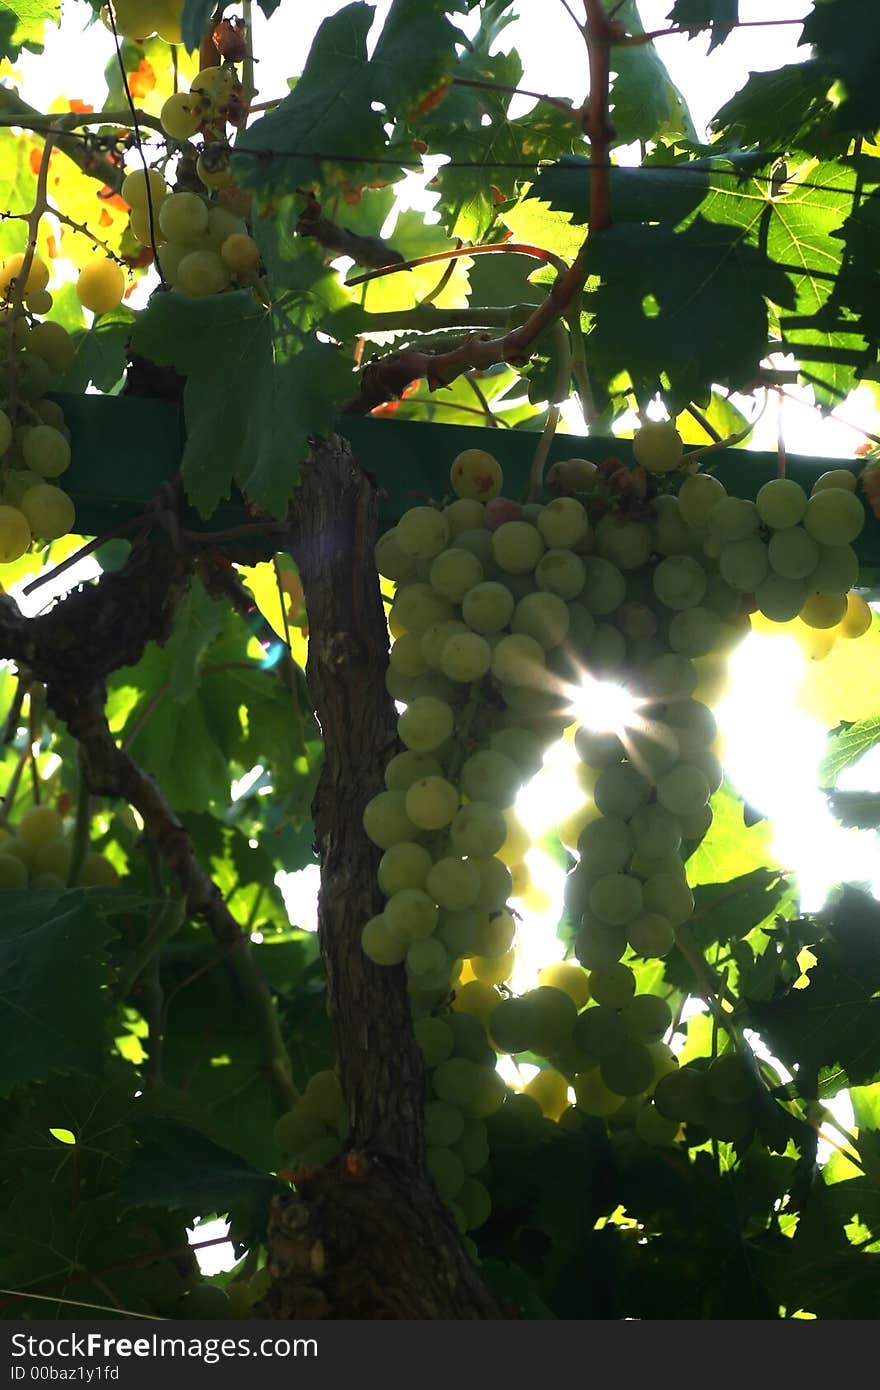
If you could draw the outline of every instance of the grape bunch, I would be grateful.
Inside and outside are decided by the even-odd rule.
[[[0,831],[0,890],[59,889],[67,886],[74,857],[73,833],[66,826],[60,813],[49,805],[34,805],[23,813],[16,825]],[[120,881],[116,869],[104,855],[91,849],[85,855],[73,886],[86,887],[113,887]]]
[[[124,180],[121,193],[131,208],[131,229],[136,238],[145,245],[151,242],[151,225],[162,275],[175,291],[188,297],[200,297],[219,293],[235,285],[244,286],[253,283],[259,263],[259,252],[244,220],[226,208],[190,191],[171,192],[158,170],[133,170]]]
[[[746,1101],[718,1088],[728,1060],[707,1080],[672,1082],[679,1064],[667,1042],[674,1022],[667,998],[637,990],[638,963],[665,957],[687,931],[694,906],[685,859],[711,826],[711,800],[724,777],[712,702],[728,653],[749,630],[749,613],[857,637],[870,623],[870,610],[852,589],[859,572],[852,547],[865,518],[849,474],[836,471],[818,480],[810,496],[787,478],[766,483],[754,501],[735,498],[712,475],[685,471],[680,438],[670,426],[650,424],[635,436],[636,468],[572,458],[554,466],[547,478],[547,501],[522,504],[503,496],[501,466],[483,450],[465,450],[451,465],[452,502],[411,508],[377,543],[376,570],[392,588],[387,688],[399,705],[398,733],[402,747],[385,768],[385,787],[364,807],[364,831],[382,853],[377,873],[385,908],[363,926],[362,949],[379,966],[404,966],[420,1037],[442,1037],[465,1021],[479,1039],[477,1069],[503,1053],[541,1063],[518,1097],[496,1082],[490,1110],[472,1112],[475,1073],[429,1048],[429,1148],[449,1148],[460,1122],[488,1119],[491,1133],[513,1124],[567,1123],[569,1115],[630,1116],[646,1143],[671,1144],[695,1110],[682,1107],[675,1086],[700,1088],[703,1122],[722,1137],[745,1125]],[[558,832],[575,860],[565,885],[565,908],[574,928],[574,958],[545,967],[535,987],[514,994],[508,985],[516,960],[518,918],[509,900],[528,886],[524,840],[512,807],[520,789],[539,769],[545,750],[567,730],[573,735],[584,805]],[[452,1188],[464,1179],[455,1163],[434,1156],[431,1169],[446,1200],[464,1206]],[[606,718],[601,696],[611,683],[626,697],[627,714]]]
[[[11,255],[0,266],[0,565],[20,559],[34,542],[59,539],[75,527],[75,505],[57,481],[71,462],[70,436],[61,407],[46,396],[54,378],[67,370],[74,359],[74,342],[61,324],[42,318],[52,307],[49,266],[38,256],[33,254],[26,272],[24,252]],[[84,304],[97,283],[90,264],[83,269],[77,289]],[[100,261],[99,269],[105,265],[122,277],[122,272],[111,261]]]

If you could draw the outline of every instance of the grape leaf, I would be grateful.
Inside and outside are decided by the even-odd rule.
[[[72,393],[84,392],[90,384],[105,392],[110,392],[123,376],[127,362],[127,348],[137,316],[126,306],[121,305],[115,309],[94,318],[91,327],[73,333],[74,357],[70,367],[55,383],[58,390]]]
[[[134,1131],[138,1141],[138,1150],[120,1181],[119,1194],[123,1208],[159,1206],[173,1210],[184,1210],[190,1215],[226,1214],[234,1206],[245,1205],[255,1226],[265,1227],[271,1197],[287,1189],[270,1174],[254,1167],[237,1154],[214,1143],[207,1137],[172,1120],[152,1117],[137,1122]]]
[[[21,1097],[18,1117],[3,1139],[2,1167],[20,1187],[23,1179],[68,1190],[73,1201],[94,1197],[115,1188],[135,1142],[129,1126],[134,1106],[129,1080],[108,1083],[102,1079],[74,1075],[52,1076],[44,1083],[30,1087]]]
[[[880,824],[880,793],[855,790],[832,790],[827,793],[828,806],[833,815],[845,826],[858,829],[876,829]]]
[[[314,39],[303,72],[292,91],[271,111],[236,136],[232,168],[235,178],[264,204],[275,194],[297,187],[343,187],[363,185],[375,177],[375,161],[384,161],[387,153],[382,114],[373,109],[376,78],[367,56],[366,39],[374,17],[373,7],[356,0],[322,22]],[[400,177],[391,165],[388,177]],[[261,152],[258,159],[248,152]]]
[[[189,50],[198,49],[216,7],[213,0],[184,0],[181,19],[181,26],[184,45]],[[261,9],[268,13],[264,8],[261,3]]]
[[[838,120],[849,127],[872,133],[880,123],[880,98],[878,94],[876,76],[880,62],[880,30],[877,25],[877,11],[873,0],[826,0],[815,6],[804,22],[803,41],[812,45],[828,82],[831,78],[841,81],[845,96],[838,109]]]
[[[608,384],[620,371],[628,371],[638,395],[648,399],[664,385],[678,404],[708,396],[712,383],[749,386],[766,351],[768,323],[765,295],[777,303],[792,304],[794,295],[785,275],[756,247],[749,245],[738,229],[713,223],[698,215],[685,230],[676,233],[664,224],[649,227],[626,223],[610,227],[588,245],[587,270],[603,279],[599,289],[585,296],[584,307],[594,320],[589,340],[594,377]]]
[[[739,7],[738,0],[677,0],[668,16],[670,24],[693,28],[695,32],[706,27],[712,27],[713,31],[709,47],[709,53],[728,37],[732,26],[737,24],[739,16]]]
[[[116,930],[95,912],[84,890],[30,890],[0,894],[0,1095],[6,1095],[20,1083],[44,1077],[52,1070],[98,1073],[104,1068],[105,1029],[116,1004],[108,988],[110,977],[105,946]]]
[[[817,962],[809,971],[809,984],[805,989],[791,990],[767,1003],[752,1002],[749,1009],[761,1034],[771,1051],[798,1074],[800,1093],[809,1096],[822,1067],[836,1065],[842,1068],[852,1085],[873,1083],[880,1071],[880,904],[863,892],[847,886],[831,909],[822,915],[832,939],[811,946]]]
[[[769,153],[784,155],[793,150],[802,150],[828,158],[844,153],[849,142],[847,134],[839,132],[833,125],[834,106],[828,95],[829,78],[821,64],[810,60],[765,72],[752,72],[743,87],[723,105],[711,122],[712,130],[745,146],[758,147]]]
[[[610,92],[612,122],[617,143],[626,144],[639,140],[645,142],[676,137],[696,141],[698,137],[685,99],[670,77],[667,69],[653,43],[615,46],[612,51],[611,66],[615,75]],[[644,34],[636,0],[625,0],[616,10],[615,17],[631,34]]]
[[[16,59],[23,47],[34,53],[42,53],[45,25],[59,23],[61,12],[60,0],[5,0],[0,15],[0,59],[8,58]]]
[[[464,34],[449,22],[447,13],[466,8],[460,0],[393,0],[381,33],[372,54],[371,65],[375,81],[374,98],[384,104],[389,117],[416,119],[418,103],[450,79],[457,62],[456,45],[464,42]]]
[[[300,259],[311,262],[313,282],[310,289],[282,289],[268,309],[247,292],[233,292],[208,298],[186,300],[173,293],[155,294],[134,328],[134,350],[160,365],[173,366],[187,377],[184,397],[187,437],[181,468],[187,495],[202,515],[208,517],[236,483],[254,504],[276,516],[282,515],[295,485],[297,464],[305,457],[311,434],[332,429],[340,401],[352,392],[351,365],[336,348],[316,340],[310,330],[328,306],[322,297],[322,275],[315,276],[318,257],[312,250],[299,249]],[[326,272],[323,281],[336,295],[334,275]]]

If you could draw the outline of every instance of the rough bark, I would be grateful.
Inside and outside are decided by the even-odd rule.
[[[400,1318],[493,1318],[504,1316],[465,1253],[458,1234],[425,1169],[422,1124],[425,1073],[413,1033],[403,968],[376,967],[360,950],[363,923],[382,907],[375,876],[379,854],[362,833],[362,812],[367,799],[382,787],[382,771],[396,744],[394,708],[384,686],[387,632],[372,556],[377,530],[376,491],[341,438],[333,437],[315,450],[303,470],[294,503],[291,544],[304,588],[310,635],[307,679],[325,743],[325,762],[312,809],[321,867],[319,931],[342,1080],[351,1118],[350,1151],[338,1165],[299,1177],[296,1194],[275,1204],[269,1254],[275,1281],[264,1311],[273,1317]]]

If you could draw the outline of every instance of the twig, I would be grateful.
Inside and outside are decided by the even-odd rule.
[[[805,23],[806,16],[800,18],[744,21],[716,22],[706,21],[685,26],[676,26],[639,34],[625,34],[611,40],[617,46],[636,46],[651,42],[659,38],[675,36],[685,36],[693,38],[695,31],[706,30],[724,32],[728,33],[737,28],[762,28]]]
[[[722,437],[719,433],[702,412],[692,403],[689,403],[685,408],[687,413],[691,416],[710,438],[710,440],[716,443],[721,443]]]
[[[514,253],[528,255],[539,261],[552,265],[560,275],[568,269],[567,262],[551,251],[530,244],[529,243],[505,242],[472,246],[460,246],[417,258],[374,269],[344,281],[346,287],[353,287],[370,280],[422,266],[452,259],[495,253]]]
[[[520,95],[533,98],[550,105],[574,117],[578,114],[570,100],[553,96],[546,93],[538,92],[512,85],[490,81],[485,79],[476,79],[453,76],[452,85],[500,92],[511,95]]]
[[[553,440],[561,413],[558,405],[550,402],[546,422],[534,454],[530,469],[526,496],[526,500],[533,501],[539,497],[542,489],[544,468],[551,444]]]

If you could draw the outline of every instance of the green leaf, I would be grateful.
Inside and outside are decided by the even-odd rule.
[[[828,96],[829,78],[822,66],[813,59],[765,72],[751,73],[746,83],[719,111],[712,121],[712,130],[745,146],[758,147],[778,155],[794,150],[803,150],[829,158],[846,150],[848,138],[833,128],[834,107]]]
[[[207,1137],[172,1120],[150,1117],[134,1125],[139,1149],[120,1182],[119,1194],[123,1208],[159,1206],[173,1210],[184,1210],[189,1215],[227,1214],[232,1207],[243,1205],[249,1209],[254,1226],[266,1226],[269,1203],[273,1196],[286,1190],[283,1184],[268,1173],[255,1168],[237,1154],[214,1143]]]
[[[197,692],[201,666],[207,649],[223,630],[227,612],[226,604],[209,596],[200,580],[196,579],[191,585],[184,599],[177,609],[173,632],[163,648],[170,670],[168,697],[172,700],[185,703],[191,700]]]
[[[49,24],[57,25],[60,21],[61,9],[60,0],[5,0],[0,16],[0,59],[6,58],[17,59],[22,47],[36,53],[42,52],[45,26]]]
[[[739,16],[739,7],[738,0],[677,0],[667,18],[671,24],[698,29],[713,27],[713,32],[709,48],[709,53],[728,37],[731,30],[723,26],[736,26]]]
[[[76,393],[85,391],[90,384],[105,392],[110,392],[123,376],[127,363],[127,347],[137,316],[126,306],[121,306],[95,318],[91,327],[73,333],[75,355],[71,366],[57,382],[57,390]]]
[[[792,304],[792,292],[785,275],[757,248],[746,243],[741,231],[696,217],[684,231],[676,232],[666,226],[615,225],[604,231],[587,250],[588,271],[603,278],[600,288],[585,297],[585,309],[594,319],[588,345],[592,362],[600,367],[604,384],[623,371],[628,372],[638,395],[648,398],[663,387],[679,405],[708,396],[712,383],[749,387],[767,348],[768,318],[764,295],[779,303]]]
[[[464,41],[464,35],[448,21],[445,13],[466,8],[461,0],[393,0],[371,59],[374,81],[374,98],[384,104],[389,117],[417,120],[417,104],[451,77],[457,61],[456,45]]]
[[[712,798],[713,821],[707,833],[687,862],[688,881],[693,885],[722,883],[772,862],[770,847],[773,837],[771,828],[766,822],[747,828],[744,824],[744,806],[728,782]]]
[[[831,937],[810,947],[818,961],[809,971],[809,984],[805,989],[791,990],[769,1003],[751,1005],[752,1018],[771,1051],[797,1073],[800,1094],[813,1095],[820,1069],[836,1065],[843,1069],[851,1085],[873,1083],[880,1071],[880,905],[866,894],[847,887],[824,917]]]
[[[0,1095],[8,1095],[15,1085],[44,1077],[54,1070],[99,1074],[103,1068],[107,1025],[116,1005],[108,988],[111,979],[105,946],[116,931],[94,911],[84,890],[32,890],[0,894]]]
[[[173,293],[155,294],[133,332],[135,350],[161,365],[173,366],[187,377],[184,399],[187,435],[181,470],[189,499],[205,518],[210,515],[236,484],[254,504],[275,516],[283,515],[295,484],[297,464],[305,457],[311,434],[331,431],[340,402],[353,391],[351,365],[337,349],[315,339],[310,330],[328,307],[316,282],[309,289],[280,291],[268,309],[245,291],[188,301]],[[313,277],[319,258],[299,245],[299,258],[310,264]],[[336,283],[328,272],[328,286]]]
[[[367,56],[366,40],[375,13],[372,6],[355,1],[324,20],[317,32],[302,73],[293,90],[274,109],[236,136],[232,165],[235,178],[264,204],[273,195],[297,187],[341,188],[365,184],[375,177],[375,160],[383,160],[387,153],[382,114],[371,107],[376,95],[376,76]],[[256,159],[247,152],[262,152]],[[392,167],[390,177],[399,177]]]
[[[876,76],[880,62],[880,32],[877,25],[877,12],[872,0],[819,0],[804,22],[803,41],[812,45],[828,81],[833,78],[842,84],[844,96],[837,116],[841,123],[869,134],[880,125],[880,99],[877,88]]]
[[[845,826],[858,829],[876,829],[880,824],[880,793],[861,791],[844,791],[832,790],[827,793],[828,806],[833,815]]]
[[[670,77],[667,69],[653,43],[613,47],[611,66],[616,75],[611,86],[611,118],[617,143],[626,144],[636,141],[651,142],[657,139],[683,138],[696,141],[698,137],[685,99]],[[615,19],[634,35],[644,33],[636,0],[625,0],[615,11]]]

